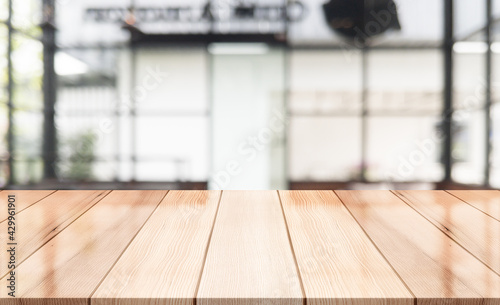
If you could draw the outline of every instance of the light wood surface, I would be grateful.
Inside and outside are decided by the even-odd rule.
[[[92,304],[98,305],[125,304],[131,305],[150,304],[151,300],[155,300],[155,304],[193,304],[199,278],[201,274],[209,239],[213,226],[221,192],[217,191],[171,191],[162,202],[156,211],[111,271],[92,297]]]
[[[294,305],[447,305],[500,305],[500,277],[497,273],[498,244],[497,191],[429,191],[407,192],[373,191],[56,191],[33,192],[2,190],[0,194],[1,209],[6,213],[7,195],[15,193],[18,212],[16,219],[16,298],[7,296],[7,276],[2,276],[0,288],[0,305]],[[7,274],[7,222],[0,222],[0,270]]]
[[[18,265],[55,236],[61,232],[69,225],[109,193],[109,191],[81,191],[77,192],[65,191],[59,191],[29,207],[16,216],[16,229],[15,238],[18,245],[17,256],[17,261]],[[0,238],[2,245],[8,241],[7,229],[8,231],[8,222],[3,221],[0,225]],[[9,271],[7,263],[0,263],[0,277],[5,276]],[[5,262],[9,254],[5,251],[0,251],[0,262]],[[17,200],[20,204],[26,195],[17,194]]]
[[[395,193],[437,227],[483,262],[498,274],[500,275],[500,222],[479,211],[461,200],[443,191],[428,192],[410,191],[397,191]]]
[[[87,305],[89,298],[140,229],[164,197],[167,191],[114,191],[99,202],[67,228],[29,258],[16,269],[18,285],[18,299],[9,298],[2,300],[2,304],[16,304],[16,300],[23,299],[23,305],[60,305],[60,299],[71,300],[69,304]],[[3,284],[0,288],[2,298],[7,295],[7,288]]]
[[[238,299],[237,304],[251,304],[262,303],[302,305],[303,297],[295,263],[290,245],[278,195],[276,191],[259,191],[249,192],[223,191],[217,218],[210,243],[197,297],[197,303],[205,305],[234,304],[234,300]]]
[[[32,191],[10,191],[6,191],[0,192],[0,207],[8,207],[7,206],[8,195],[14,195],[16,199],[16,211],[18,214],[30,206],[36,203],[46,197],[55,192],[55,191],[40,190]],[[6,208],[2,208],[0,211],[0,222],[5,221],[8,216]]]
[[[447,192],[466,202],[472,206],[483,212],[488,215],[500,221],[500,191],[496,190],[486,190],[482,191],[449,191]]]
[[[332,191],[279,191],[282,203],[305,291],[306,298],[313,300],[311,304],[405,304],[409,305],[413,304],[413,296],[406,288],[398,276],[372,243],[337,197]]]
[[[447,300],[456,304],[498,304],[500,300],[500,277],[446,235],[395,195],[387,191],[336,191],[340,198],[351,212],[379,249],[417,298],[417,304],[434,304],[439,301]]]

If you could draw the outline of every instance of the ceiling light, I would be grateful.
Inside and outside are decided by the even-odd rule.
[[[213,43],[208,46],[208,50],[211,54],[216,55],[259,55],[266,54],[269,50],[269,46],[264,43]]]
[[[455,53],[464,54],[480,54],[485,53],[488,49],[488,45],[484,42],[458,42],[454,44],[453,49]]]
[[[87,64],[80,60],[66,53],[62,52],[58,52],[55,56],[55,70],[58,75],[63,76],[76,75],[83,74],[87,73],[89,69]]]

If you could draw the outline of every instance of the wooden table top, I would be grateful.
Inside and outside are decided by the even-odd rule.
[[[0,305],[99,305],[194,304],[218,305],[255,304],[263,305],[346,304],[361,305],[378,304],[410,305],[421,304],[500,305],[500,191],[206,191],[0,191],[0,232],[2,248],[0,252]],[[16,211],[15,219],[9,219],[9,198]],[[8,234],[9,228],[15,225],[15,233]],[[10,260],[16,265],[11,269]]]

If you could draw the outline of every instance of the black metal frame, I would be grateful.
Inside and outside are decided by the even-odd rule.
[[[368,107],[369,79],[368,70],[369,60],[368,56],[369,48],[366,46],[361,49],[362,63],[362,72],[361,105],[362,105],[361,116],[361,167],[359,180],[363,182],[367,182],[367,171],[368,149],[367,145],[368,139],[368,118],[369,114]]]
[[[56,179],[57,155],[57,134],[55,124],[55,105],[57,98],[57,76],[55,70],[55,55],[57,50],[56,43],[55,10],[55,0],[43,0],[43,21],[41,26],[43,33],[42,41],[43,45],[43,65],[44,69],[43,80],[43,99],[44,105],[43,140],[42,152],[44,163],[44,175],[45,179]]]
[[[13,37],[13,28],[12,24],[13,10],[13,1],[9,0],[8,5],[8,18],[6,22],[8,33],[7,54],[8,72],[7,70],[8,78],[7,91],[8,99],[7,103],[8,107],[8,119],[9,125],[7,137],[8,155],[9,176],[8,183],[13,185],[15,182],[14,151],[15,151],[14,142],[14,117],[13,90],[14,86],[13,79],[13,72],[12,53],[13,47],[12,43]]]
[[[451,183],[452,179],[452,165],[453,125],[453,56],[454,34],[453,27],[454,19],[453,0],[444,0],[444,42],[443,46],[444,64],[444,104],[442,117],[443,143],[443,153],[442,158],[444,169],[444,183]]]
[[[491,29],[493,25],[492,0],[486,0],[486,20],[485,35],[487,45],[486,60],[486,72],[485,107],[485,135],[486,137],[485,141],[486,147],[484,175],[485,179],[484,183],[486,186],[490,186],[491,172],[491,161],[492,145],[491,140],[492,120],[491,116],[492,100],[492,36]]]

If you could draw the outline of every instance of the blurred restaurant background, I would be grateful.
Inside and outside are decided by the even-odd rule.
[[[364,27],[350,33],[357,21],[349,16],[361,12],[342,8],[342,0],[219,0],[22,0],[0,0],[0,188],[40,189],[387,189],[500,188],[500,0],[398,0],[393,1],[369,0],[374,5],[387,5],[384,9],[364,7]]]

